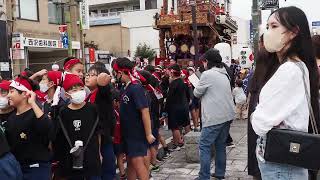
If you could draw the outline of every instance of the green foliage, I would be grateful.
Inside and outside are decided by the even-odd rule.
[[[156,56],[156,51],[149,46],[144,43],[145,44],[140,44],[138,45],[136,50],[135,53],[135,57],[140,57],[141,61],[142,60],[145,58],[146,58],[150,61],[152,61]]]

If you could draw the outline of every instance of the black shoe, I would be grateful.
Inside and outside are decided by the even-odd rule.
[[[212,172],[211,177],[213,177],[219,180],[224,180],[226,178],[223,176],[216,176],[214,172],[213,174]]]
[[[172,150],[175,151],[180,151],[181,149],[179,146],[175,145],[173,145]]]

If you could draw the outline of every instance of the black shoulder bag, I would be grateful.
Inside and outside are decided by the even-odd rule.
[[[84,153],[94,133],[99,121],[99,116],[97,116],[97,118],[94,124],[84,147],[76,148],[76,151],[72,152],[73,169],[78,170],[84,169],[83,168]],[[61,126],[61,128],[71,149],[75,148],[74,147],[71,142],[70,138],[64,125],[62,121],[59,115],[58,117],[59,123]]]
[[[310,120],[313,132],[313,135],[306,132],[302,132],[293,130],[283,129],[277,129],[275,128],[269,131],[267,134],[266,144],[264,157],[266,161],[278,163],[287,164],[312,170],[316,170],[320,169],[320,135],[319,135],[313,111],[310,100],[310,96],[308,91],[306,82],[305,77],[305,71],[301,63],[296,63],[302,71],[306,98],[308,102],[308,106],[310,115]]]

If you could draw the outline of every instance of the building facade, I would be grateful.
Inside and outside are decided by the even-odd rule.
[[[2,0],[0,0],[0,70],[1,74],[0,74],[2,78],[10,78],[11,74],[10,64],[9,55],[8,42],[7,23],[6,5],[6,1]]]
[[[7,14],[11,22],[9,26],[11,38],[11,54],[13,74],[14,75],[18,74],[26,68],[28,68],[33,71],[37,71],[44,68],[51,69],[52,64],[57,63],[61,67],[63,59],[69,55],[80,57],[80,29],[77,23],[79,19],[79,6],[77,2],[73,0],[14,0],[16,1],[7,0]],[[62,37],[59,28],[64,24],[68,24],[68,31],[69,36],[67,41],[62,41]],[[68,47],[64,45],[68,43]]]
[[[86,31],[86,42],[93,42],[98,45],[100,50],[108,51],[115,56],[126,56],[133,57],[137,46],[144,43],[150,46],[155,50],[158,51],[159,47],[158,38],[158,31],[153,29],[154,21],[154,15],[158,12],[162,4],[162,0],[90,0],[90,30]]]

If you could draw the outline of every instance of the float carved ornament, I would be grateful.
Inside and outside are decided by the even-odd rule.
[[[158,22],[158,25],[170,25],[174,23],[178,20],[179,20],[179,17],[176,15],[162,15],[164,16],[160,16],[160,18]]]
[[[171,27],[171,31],[174,36],[179,35],[189,35],[190,33],[190,28],[189,24],[187,24],[183,23],[185,24],[178,23],[180,24],[175,24]]]

